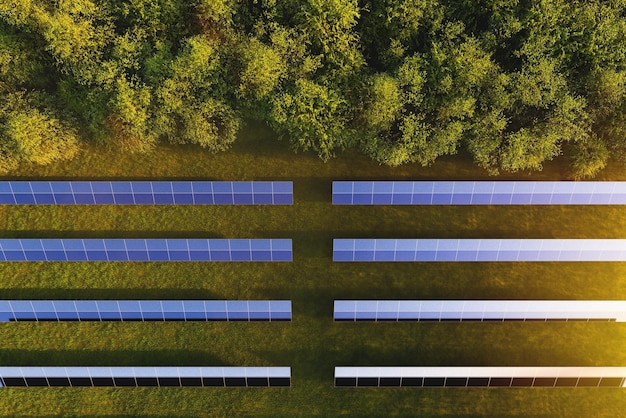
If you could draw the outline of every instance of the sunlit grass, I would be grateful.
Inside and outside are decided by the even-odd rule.
[[[52,298],[105,299],[123,298],[292,299],[293,323],[0,323],[0,365],[179,365],[292,366],[293,381],[291,389],[0,389],[0,415],[238,416],[352,415],[365,416],[542,414],[552,416],[619,416],[626,408],[623,389],[333,389],[334,365],[501,365],[626,366],[626,325],[613,323],[358,323],[332,323],[333,299],[381,298],[414,299],[626,299],[626,263],[332,263],[332,239],[341,237],[488,238],[626,238],[626,208],[614,207],[332,207],[330,194],[332,179],[476,179],[489,177],[460,157],[446,159],[429,168],[409,166],[391,169],[351,154],[325,164],[310,154],[292,154],[266,130],[250,126],[233,150],[214,156],[194,147],[160,147],[148,155],[129,155],[91,147],[72,162],[46,167],[21,167],[15,177],[33,179],[161,179],[294,180],[295,200],[294,206],[175,207],[171,206],[0,206],[2,237],[252,237],[293,238],[294,263],[0,263],[0,293],[2,298]],[[566,179],[562,160],[535,175],[517,174],[522,179]],[[600,179],[626,179],[619,166],[610,168]]]

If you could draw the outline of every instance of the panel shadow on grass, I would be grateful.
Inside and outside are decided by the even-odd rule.
[[[63,238],[76,239],[140,239],[144,238],[149,239],[183,239],[188,238],[211,239],[216,239],[225,238],[223,234],[212,231],[171,231],[137,230],[128,231],[118,230],[67,230],[63,231],[59,230],[4,230],[2,238],[42,239],[59,239]]]
[[[108,367],[123,366],[176,366],[180,367],[189,366],[236,366],[208,352],[199,350],[149,350],[145,351],[123,350],[102,351],[98,350],[0,350],[0,363],[4,366],[57,366],[61,367],[80,366],[104,366]]]
[[[227,298],[205,289],[183,288],[137,288],[105,289],[89,288],[83,289],[43,288],[11,288],[7,289],[0,289],[0,294],[2,299],[11,300],[20,300],[18,299],[30,300],[144,300],[222,300]]]

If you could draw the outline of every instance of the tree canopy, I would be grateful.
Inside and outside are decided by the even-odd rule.
[[[134,152],[144,152],[160,142],[196,144],[215,153],[230,147],[246,119],[265,121],[296,150],[312,150],[325,160],[346,149],[359,150],[382,164],[432,164],[437,158],[464,150],[489,172],[541,170],[542,164],[562,154],[569,158],[574,178],[593,176],[612,158],[626,160],[626,0],[242,0],[14,0],[0,4],[0,170],[8,171],[21,161],[42,164],[76,155],[83,141],[94,141]]]

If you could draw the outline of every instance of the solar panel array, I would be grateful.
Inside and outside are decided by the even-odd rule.
[[[506,205],[591,205],[626,204],[626,182],[555,182],[545,181],[541,182],[527,181],[333,181],[333,204],[342,205]]]
[[[61,204],[65,205],[82,204],[130,204],[189,205],[193,204],[206,205],[230,205],[234,204],[253,205],[277,204],[288,205],[293,204],[293,187],[291,181],[238,181],[234,182],[224,181],[0,181],[0,204]]]
[[[21,321],[291,321],[291,301],[285,300],[141,300],[0,300],[0,322]]]
[[[540,261],[626,261],[626,240],[622,239],[335,239],[333,243],[333,262],[422,262],[426,261],[449,262],[495,262]]]
[[[604,387],[617,388],[626,387],[626,367],[335,367],[335,387],[342,387]]]
[[[292,261],[292,247],[291,239],[0,239],[0,261],[212,261],[271,262]]]
[[[511,321],[607,321],[626,322],[626,301],[574,301],[552,300],[335,300],[334,305],[334,321]]]
[[[232,387],[289,387],[291,380],[291,367],[0,367],[0,387]]]

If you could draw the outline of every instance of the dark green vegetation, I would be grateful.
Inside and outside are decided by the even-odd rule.
[[[344,155],[326,164],[310,153],[291,154],[266,130],[249,125],[231,150],[213,156],[196,146],[159,146],[146,154],[133,156],[123,151],[89,147],[79,159],[16,171],[17,178],[239,179],[244,180],[275,179],[294,180],[295,204],[291,206],[174,207],[170,206],[0,206],[1,237],[293,237],[294,263],[0,263],[0,295],[4,298],[161,298],[292,299],[294,319],[292,323],[0,323],[0,365],[292,365],[293,387],[289,389],[0,389],[0,415],[161,416],[356,416],[472,415],[621,416],[626,408],[626,398],[622,389],[333,389],[334,365],[499,365],[626,366],[626,324],[614,323],[358,323],[332,323],[332,301],[340,298],[490,299],[626,299],[626,263],[332,263],[332,237],[624,238],[626,229],[623,207],[332,207],[331,179],[487,179],[487,174],[473,166],[469,158],[445,158],[426,169],[414,165],[392,168],[377,165],[362,155]],[[567,174],[567,163],[558,158],[541,173],[521,179],[563,179]],[[601,173],[601,180],[626,179],[622,167],[611,165]]]
[[[158,142],[197,144],[214,152],[229,148],[248,117],[267,123],[298,150],[314,150],[324,161],[345,149],[357,150],[384,164],[395,166],[410,162],[428,166],[439,157],[465,149],[477,164],[493,173],[541,169],[543,163],[562,153],[568,156],[571,177],[594,176],[611,157],[626,159],[626,0],[145,0],[4,0],[0,2],[0,169],[10,170],[23,161],[44,164],[73,156],[86,141],[96,141],[127,152],[149,150]]]

